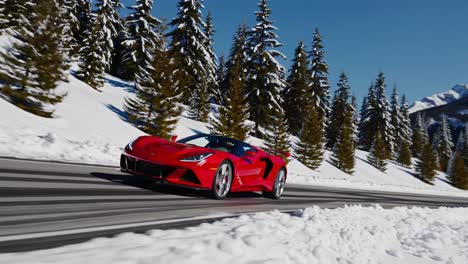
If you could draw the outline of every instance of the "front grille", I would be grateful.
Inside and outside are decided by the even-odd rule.
[[[121,169],[127,170],[125,169],[127,169],[126,160],[126,156],[122,154],[120,160],[120,165]]]
[[[127,169],[129,170],[136,171],[136,161],[135,159],[131,157],[127,157],[126,163],[127,165]]]
[[[144,161],[140,160],[138,160],[136,164],[136,169],[135,171],[142,174],[150,176],[166,178],[168,176],[176,169],[168,166],[164,166]]]

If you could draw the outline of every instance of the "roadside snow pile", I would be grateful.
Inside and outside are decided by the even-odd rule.
[[[275,211],[267,213],[259,213],[202,225],[181,230],[154,230],[144,234],[125,233],[113,238],[98,238],[85,243],[35,252],[0,255],[0,263],[90,263],[102,264],[109,263],[289,263],[381,263],[385,264],[402,263],[442,263],[463,264],[468,263],[468,209],[462,208],[449,209],[405,208],[383,209],[377,206],[368,208],[354,206],[330,210],[316,207],[307,209],[298,215],[293,216]]]

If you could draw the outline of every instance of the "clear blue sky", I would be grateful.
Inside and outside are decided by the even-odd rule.
[[[327,61],[330,67],[330,80],[334,90],[339,73],[344,70],[348,74],[353,91],[359,100],[365,95],[371,81],[375,79],[378,72],[382,71],[386,74],[389,92],[395,82],[401,93],[405,93],[411,102],[431,94],[447,90],[457,83],[468,83],[468,0],[393,0],[389,1],[363,0],[331,0],[327,1],[307,0],[270,0],[269,4],[272,11],[272,18],[279,30],[280,41],[285,45],[280,49],[289,59],[282,62],[288,68],[295,48],[300,40],[304,40],[310,49],[312,38],[312,30],[318,26],[323,36]],[[218,54],[227,54],[232,42],[232,36],[239,23],[246,22],[251,26],[255,23],[254,13],[257,9],[258,0],[204,0],[204,15],[209,9],[213,14],[216,31],[215,38],[215,49]],[[155,0],[154,15],[160,18],[164,17],[170,20],[177,14],[176,0]],[[134,4],[132,0],[123,0],[125,5]]]

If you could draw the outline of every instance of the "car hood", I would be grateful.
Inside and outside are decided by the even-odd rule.
[[[192,156],[208,152],[216,152],[215,150],[174,142],[163,141],[149,142],[142,141],[135,144],[134,148],[131,154],[146,160],[162,163],[173,161],[178,161],[184,157]]]

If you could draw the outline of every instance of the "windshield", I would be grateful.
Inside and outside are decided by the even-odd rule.
[[[205,148],[208,148],[220,151],[228,152],[232,154],[236,154],[237,145],[238,145],[236,141],[231,139],[226,138],[217,136],[205,135],[197,135],[182,139],[176,142],[180,143],[192,145]]]

